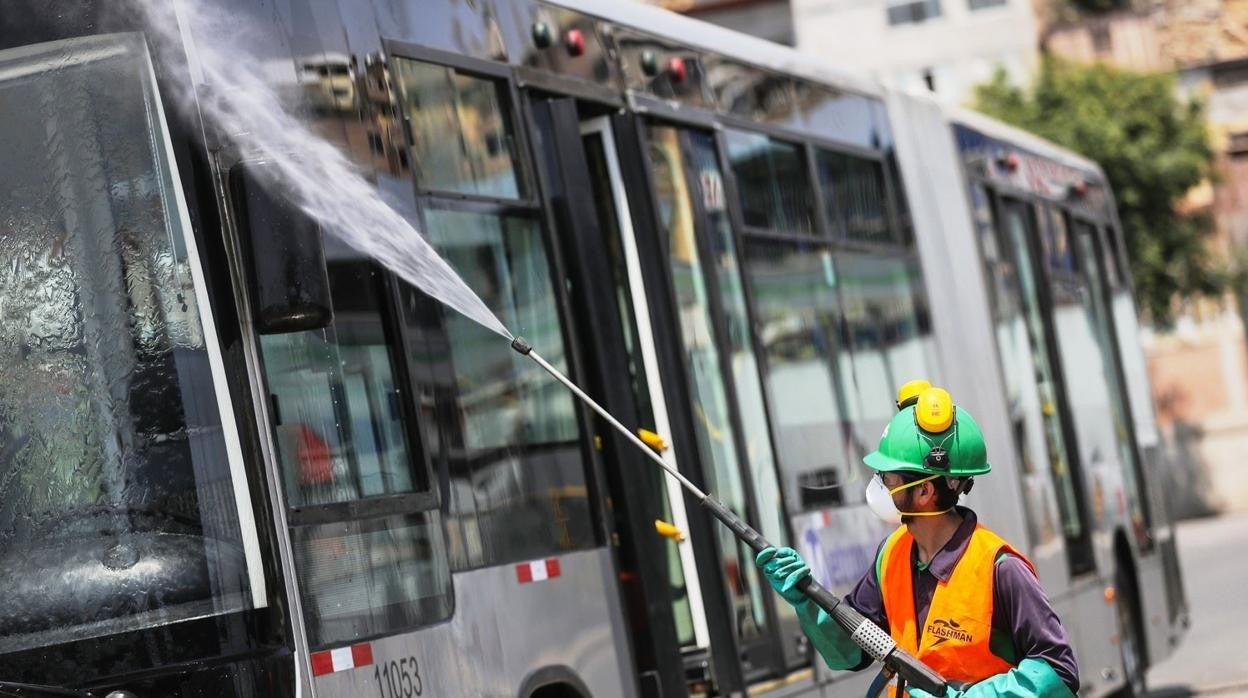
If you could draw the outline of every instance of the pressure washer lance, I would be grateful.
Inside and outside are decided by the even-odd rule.
[[[898,647],[891,636],[807,575],[797,586],[800,591],[831,616],[867,654],[895,672],[905,682],[937,696],[946,694],[946,682],[941,676],[908,652]],[[740,539],[757,553],[773,545],[714,497],[704,492],[665,462],[652,449],[565,376],[536,353],[525,339],[516,336],[511,345],[516,352],[530,358],[562,384],[635,445],[666,472],[678,480],[680,484]]]

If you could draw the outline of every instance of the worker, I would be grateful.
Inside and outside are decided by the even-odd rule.
[[[993,696],[1073,696],[1079,689],[1078,667],[1068,637],[1040,584],[1033,566],[1023,555],[978,521],[975,512],[958,505],[960,496],[970,490],[974,477],[990,472],[982,433],[967,409],[955,407],[948,392],[927,386],[914,395],[898,394],[899,409],[885,429],[877,449],[863,459],[875,472],[865,493],[869,507],[878,517],[901,525],[879,546],[875,562],[844,600],[889,633],[897,644],[950,681],[947,697],[986,698]],[[828,666],[837,670],[866,668],[872,661],[837,623],[796,588],[811,571],[794,549],[770,547],[760,552],[755,560],[772,586],[796,609],[803,629]],[[933,698],[930,693],[908,686],[910,697]]]

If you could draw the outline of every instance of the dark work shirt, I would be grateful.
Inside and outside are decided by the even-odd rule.
[[[1008,554],[995,563],[992,629],[1011,639],[1014,657],[1002,657],[1016,664],[1027,658],[1038,658],[1047,662],[1074,694],[1079,688],[1078,666],[1067,635],[1038,580],[1024,561],[1016,556]],[[969,509],[957,507],[964,520],[951,538],[925,567],[918,561],[918,544],[913,545],[916,627],[922,630],[939,580],[947,582],[966,549],[977,524],[977,516]],[[885,629],[889,628],[874,564],[845,599],[850,605]]]

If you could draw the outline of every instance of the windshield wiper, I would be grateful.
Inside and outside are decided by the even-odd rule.
[[[92,694],[85,692],[56,686],[5,681],[0,681],[0,696],[11,696],[23,698],[42,696],[70,696],[76,698],[92,698]]]

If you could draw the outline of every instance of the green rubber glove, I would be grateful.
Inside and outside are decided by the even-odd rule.
[[[801,627],[813,646],[832,670],[846,670],[856,666],[862,662],[861,648],[851,640],[848,633],[830,616],[810,600],[795,587],[810,573],[809,568],[796,551],[791,548],[780,548],[768,547],[756,555],[755,562],[771,585],[796,611]]]
[[[786,601],[795,606],[806,599],[805,595],[795,587],[810,574],[810,569],[796,551],[789,547],[780,548],[768,547],[756,554],[755,562],[771,585]]]
[[[1075,696],[1048,663],[1039,658],[1027,658],[1022,661],[1019,666],[1007,672],[993,676],[962,690],[949,687],[943,697],[939,697],[917,688],[909,687],[906,692],[913,698],[1071,698]]]

